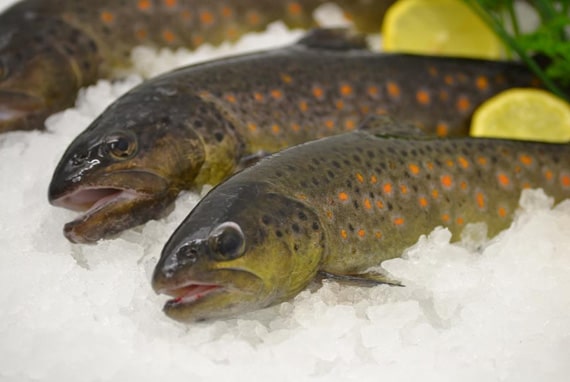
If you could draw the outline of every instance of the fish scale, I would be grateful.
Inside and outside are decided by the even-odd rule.
[[[217,286],[216,292],[186,304],[183,299],[166,303],[165,312],[176,320],[187,321],[232,315],[274,304],[292,297],[301,290],[319,273],[340,279],[398,283],[368,270],[386,260],[400,256],[404,250],[437,226],[448,227],[456,241],[467,223],[485,222],[491,237],[508,227],[516,210],[521,191],[528,188],[541,188],[557,202],[570,197],[570,146],[566,144],[549,144],[532,142],[465,138],[433,139],[387,118],[373,118],[368,120],[363,130],[325,138],[282,151],[235,175],[209,192],[177,229],[165,246],[153,276],[153,287],[157,292],[176,295],[180,285],[205,284]],[[211,233],[222,230],[242,239],[245,244],[227,256],[216,245]],[[251,276],[246,283],[242,280],[244,271]],[[239,270],[239,281],[235,280],[233,270]],[[251,287],[257,285],[256,294],[252,296]],[[191,256],[185,249],[194,248]],[[233,228],[226,228],[229,221]]]
[[[221,1],[199,0],[103,0],[97,1],[75,0],[22,0],[0,14],[0,132],[22,129],[41,129],[46,116],[73,105],[79,89],[92,84],[98,79],[112,77],[116,70],[130,66],[130,51],[138,45],[160,47],[193,49],[205,43],[217,45],[225,41],[235,41],[244,33],[262,30],[271,22],[281,20],[291,27],[309,28],[316,25],[311,15],[315,9],[327,1],[319,0],[275,1],[271,0],[231,0]],[[365,32],[376,32],[387,8],[394,0],[369,2],[356,0],[333,1],[351,16],[357,28]]]
[[[475,107],[491,96],[507,88],[540,85],[524,66],[514,63],[454,58],[375,53],[362,48],[362,41],[345,31],[316,30],[294,45],[284,48],[218,60],[178,69],[141,84],[119,98],[70,144],[54,173],[49,190],[51,204],[88,212],[64,228],[67,237],[74,242],[94,242],[156,217],[165,210],[155,208],[159,204],[168,206],[180,191],[207,184],[217,184],[253,158],[314,139],[354,130],[363,119],[371,115],[389,115],[416,126],[431,134],[443,136],[466,136],[470,116]],[[145,203],[154,200],[152,209],[136,207],[137,198],[131,198],[132,207],[121,206],[121,214],[109,208],[89,212],[89,204],[78,206],[77,199],[95,188],[143,191]],[[143,172],[152,173],[166,187],[151,195],[135,176]],[[108,141],[119,138],[131,143],[134,150],[123,157],[109,156]],[[128,225],[122,213],[128,210],[131,216]]]

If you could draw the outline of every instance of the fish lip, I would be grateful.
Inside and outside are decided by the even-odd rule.
[[[216,292],[220,293],[228,290],[228,288],[220,284],[192,280],[182,284],[170,287],[165,287],[155,291],[158,294],[164,294],[175,298],[169,299],[165,304],[164,309],[174,308],[176,307],[192,305],[203,298]]]
[[[4,90],[0,90],[0,131],[35,128],[34,124],[34,120],[41,118],[48,113],[48,109],[44,100],[40,97],[21,92]]]
[[[97,186],[83,186],[75,189],[50,201],[51,204],[55,206],[77,211],[89,213],[89,211],[99,209],[110,203],[121,196],[121,194],[134,196],[139,193],[130,189],[117,187]]]

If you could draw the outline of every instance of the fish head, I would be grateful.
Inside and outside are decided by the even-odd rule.
[[[93,243],[101,239],[111,237],[124,230],[162,216],[166,213],[181,190],[191,188],[196,178],[204,172],[213,172],[212,168],[204,165],[207,149],[214,138],[204,132],[218,131],[214,127],[218,122],[211,111],[197,99],[193,102],[183,102],[169,93],[161,95],[152,89],[140,97],[134,88],[135,93],[130,93],[113,104],[105,111],[69,145],[55,170],[49,187],[48,198],[52,205],[83,212],[81,216],[64,226],[64,234],[71,241],[77,243]],[[227,139],[223,138],[219,143],[222,151]],[[204,111],[199,117],[196,108]]]
[[[3,24],[6,15],[0,16],[0,131],[43,129],[45,119],[52,113],[73,105],[79,88],[94,81],[99,66],[88,56],[96,54],[96,45],[77,32],[70,31],[70,27],[61,22],[52,21],[51,23],[32,12],[28,12],[17,21],[21,23],[9,22]],[[79,55],[83,56],[80,60]]]
[[[231,184],[231,180],[215,188],[199,203],[173,234],[163,249],[160,259],[154,271],[152,285],[157,293],[174,297],[165,303],[164,310],[169,317],[182,322],[190,322],[208,319],[228,317],[262,308],[289,299],[300,291],[314,278],[322,255],[324,237],[315,216],[301,203],[277,193],[266,192],[267,184]]]

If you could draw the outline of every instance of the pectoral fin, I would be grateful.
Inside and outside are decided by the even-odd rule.
[[[345,284],[359,286],[365,286],[369,287],[381,284],[387,284],[393,286],[404,286],[399,282],[392,279],[387,276],[375,271],[369,271],[364,273],[356,274],[335,274],[323,271],[320,271],[318,275],[321,279],[331,279],[339,282]]]

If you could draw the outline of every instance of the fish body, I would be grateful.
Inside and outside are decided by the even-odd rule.
[[[57,166],[49,188],[49,201],[55,205],[87,212],[63,229],[67,238],[75,242],[94,242],[159,216],[182,190],[205,184],[218,184],[250,158],[314,139],[352,130],[368,115],[388,114],[419,126],[425,131],[439,135],[465,135],[472,111],[482,101],[508,87],[534,85],[536,80],[527,69],[517,64],[479,60],[373,53],[342,33],[317,31],[295,46],[220,60],[178,69],[143,83],[118,99],[70,144]],[[146,183],[136,177],[144,173],[154,184]],[[126,151],[120,153],[116,144],[119,140]]]
[[[385,127],[397,122],[384,119],[370,119],[363,130],[325,138],[282,151],[235,175],[215,188],[203,198],[177,229],[165,246],[153,276],[153,287],[159,293],[165,293],[175,297],[165,305],[165,313],[176,320],[189,321],[228,316],[264,307],[289,299],[305,287],[318,273],[351,280],[394,282],[367,270],[386,260],[400,256],[403,250],[439,225],[449,228],[455,241],[467,223],[485,222],[491,236],[510,225],[521,191],[526,188],[541,187],[558,202],[570,196],[570,145],[501,140],[461,138],[436,139],[412,133],[395,135],[393,129],[386,134]]]
[[[40,129],[47,116],[72,105],[80,88],[94,83],[97,79],[110,77],[115,69],[128,66],[131,49],[140,45],[175,48],[184,47],[192,49],[204,43],[218,44],[224,41],[234,41],[244,33],[264,29],[271,21],[282,20],[292,27],[308,28],[315,25],[311,13],[326,0],[279,1],[269,0],[231,0],[223,1],[195,0],[101,0],[95,1],[73,0],[25,0],[17,3],[0,14],[0,132],[22,129]],[[357,27],[369,33],[373,25],[378,26],[386,9],[393,1],[383,0],[371,2],[352,0],[337,0],[338,4],[351,15]]]

